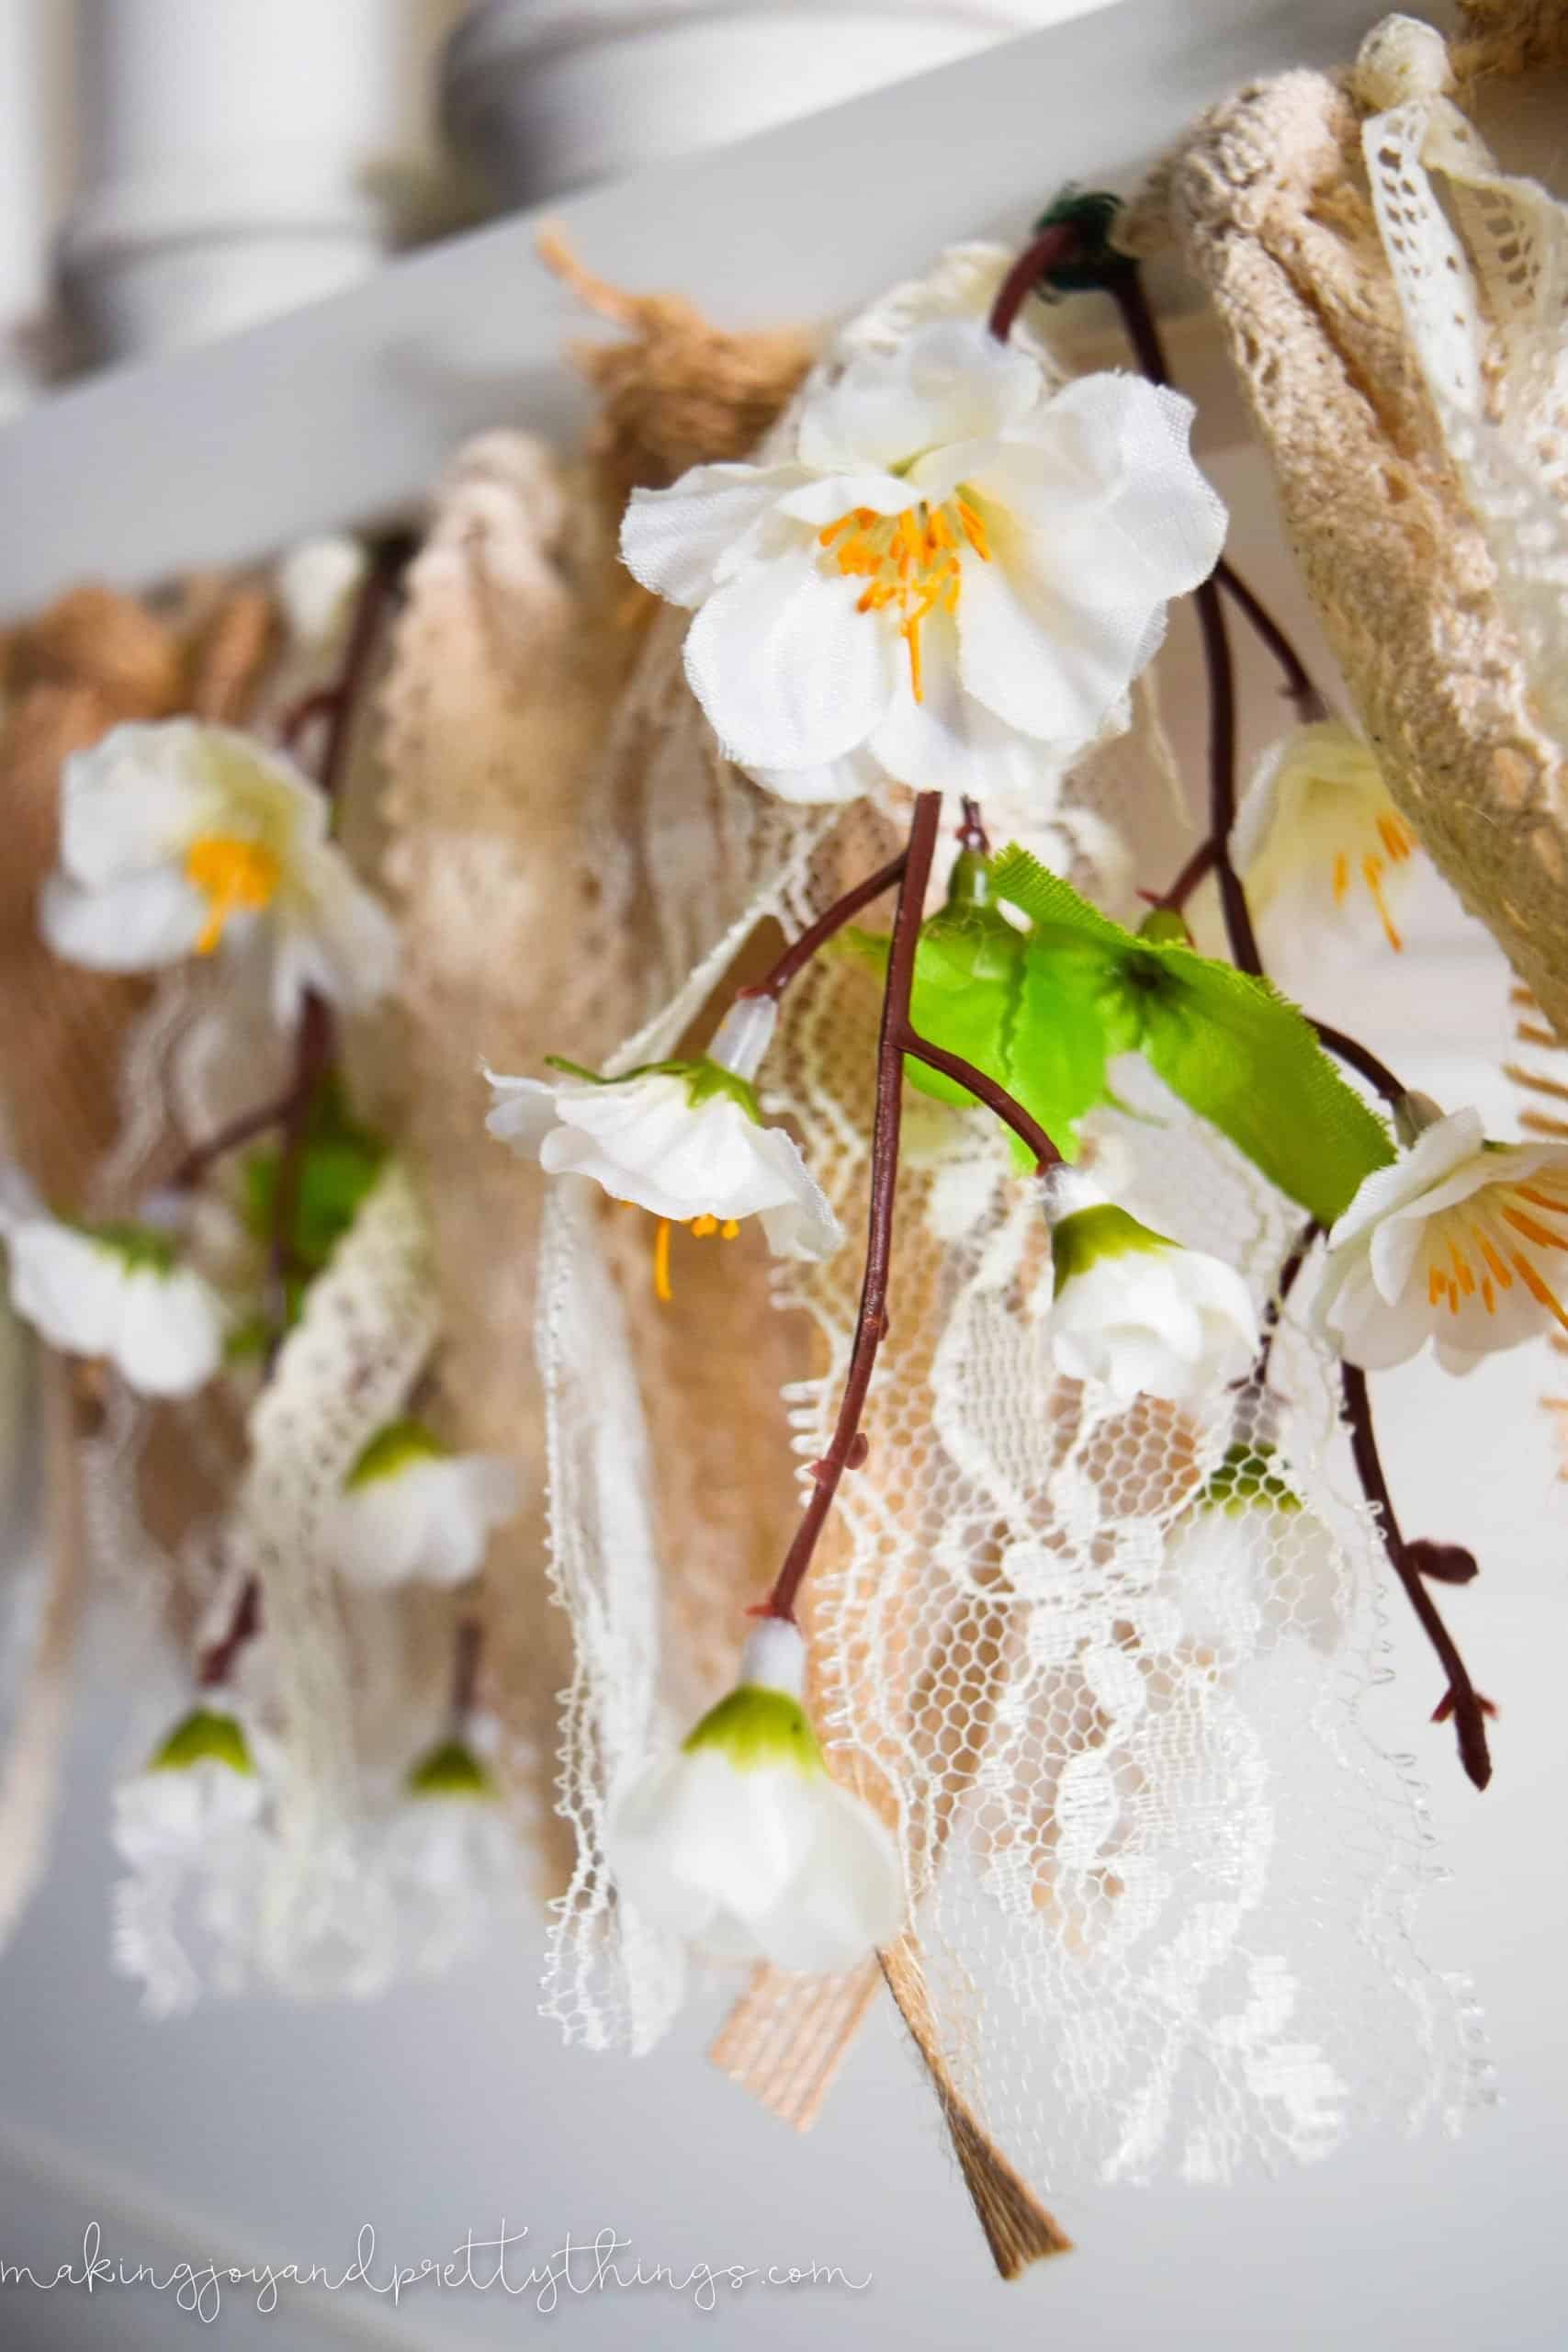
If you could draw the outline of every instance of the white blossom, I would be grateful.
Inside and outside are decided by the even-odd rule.
[[[120,1856],[135,1871],[194,1859],[212,1840],[253,1826],[265,1803],[265,1784],[257,1769],[247,1728],[226,1697],[197,1705],[164,1740],[143,1770],[118,1783],[113,1793],[112,1839]]]
[[[142,1394],[169,1396],[191,1395],[213,1376],[221,1363],[227,1311],[220,1296],[200,1274],[179,1260],[171,1237],[153,1227],[130,1224],[76,1227],[42,1214],[0,1219],[8,1255],[11,1305],[52,1346],[69,1354],[112,1363],[130,1386]]]
[[[837,1218],[789,1135],[765,1123],[751,1082],[771,1036],[777,1010],[767,999],[751,997],[736,1004],[701,1059],[663,1063],[609,1080],[570,1069],[548,1082],[487,1072],[494,1095],[488,1130],[520,1153],[536,1157],[547,1172],[586,1174],[615,1198],[641,1206],[661,1221],[661,1252],[667,1251],[670,1222],[690,1223],[700,1237],[718,1231],[731,1238],[742,1218],[757,1215],[775,1255],[814,1261],[827,1257],[842,1238]]]
[[[604,1854],[623,1897],[660,1924],[719,1959],[765,1959],[784,1970],[817,1973],[847,1970],[898,1934],[906,1913],[903,1876],[896,1843],[874,1810],[831,1780],[799,1697],[804,1686],[804,1645],[795,1626],[764,1619],[748,1643],[738,1687],[697,1724],[677,1756],[651,1764],[618,1795],[606,1823]]]
[[[623,526],[622,555],[639,582],[694,614],[684,648],[687,675],[726,752],[771,789],[797,801],[849,799],[890,776],[911,786],[984,794],[1002,770],[1042,756],[1059,771],[1119,716],[1130,684],[1158,647],[1168,601],[1206,578],[1224,541],[1224,510],[1188,454],[1190,405],[1141,379],[1105,373],[1053,389],[1034,356],[994,339],[978,321],[940,320],[917,327],[893,353],[863,352],[805,397],[792,453],[773,465],[723,463],[694,468],[667,490],[636,492]]]
[[[62,784],[61,866],[45,883],[39,910],[43,936],[61,957],[96,968],[137,973],[254,941],[267,952],[273,1014],[281,1024],[293,1022],[308,989],[353,1007],[374,1002],[389,988],[396,964],[396,934],[388,913],[358,880],[331,834],[326,795],[286,757],[235,730],[182,718],[120,726],[66,763]]]
[[[1266,753],[1241,803],[1232,838],[1232,856],[1258,911],[1276,906],[1306,924],[1353,920],[1359,911],[1374,912],[1392,948],[1403,946],[1393,917],[1398,899],[1416,871],[1416,836],[1394,803],[1374,752],[1348,728],[1334,720],[1300,726]]]
[[[1051,1192],[1054,1300],[1045,1329],[1056,1368],[1067,1377],[1102,1382],[1123,1402],[1141,1393],[1176,1401],[1190,1401],[1244,1374],[1259,1347],[1257,1313],[1243,1277],[1219,1259],[1172,1242],[1101,1197],[1089,1179],[1059,1170]]]
[[[1404,1363],[1432,1340],[1439,1361],[1450,1373],[1469,1371],[1481,1357],[1568,1324],[1561,1294],[1563,1253],[1568,1252],[1568,1148],[1554,1144],[1501,1145],[1486,1140],[1480,1113],[1469,1108],[1445,1116],[1423,1098],[1406,1098],[1417,1133],[1397,1161],[1369,1175],[1332,1232],[1315,1307],[1322,1324],[1348,1361],[1370,1371]]]
[[[516,1465],[501,1455],[456,1453],[421,1422],[412,1418],[392,1421],[377,1431],[356,1457],[332,1508],[325,1539],[338,1570],[356,1585],[383,1589],[412,1579],[451,1587],[473,1576],[481,1566],[490,1533],[515,1515],[520,1503]]]

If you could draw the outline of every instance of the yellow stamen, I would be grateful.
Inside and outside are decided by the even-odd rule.
[[[1495,1291],[1491,1278],[1489,1274],[1483,1278],[1481,1288],[1483,1301],[1486,1313],[1490,1316],[1495,1313]]]
[[[201,835],[190,843],[185,859],[185,877],[209,900],[209,917],[196,943],[197,953],[208,956],[217,949],[229,919],[237,912],[265,909],[276,894],[280,876],[279,861],[270,850],[255,842],[220,834]]]
[[[704,1213],[691,1220],[691,1231],[695,1238],[709,1238],[718,1229],[718,1220],[710,1213]]]
[[[1475,1281],[1467,1258],[1456,1243],[1450,1243],[1450,1261],[1461,1288],[1467,1296],[1474,1294]]]
[[[1383,861],[1369,854],[1361,861],[1362,875],[1376,907],[1390,946],[1396,952],[1402,952],[1403,941],[1393,922],[1382,890]]]
[[[1568,1216],[1568,1201],[1547,1193],[1537,1185],[1517,1184],[1511,1188],[1517,1196],[1558,1216]]]
[[[737,1220],[729,1219],[725,1222],[721,1228],[721,1238],[726,1240],[732,1240],[739,1236],[739,1227]]]
[[[867,582],[855,608],[867,616],[896,606],[899,634],[908,649],[914,699],[923,701],[922,627],[938,610],[952,616],[957,613],[962,582],[958,534],[982,560],[990,562],[991,553],[984,517],[968,499],[960,494],[948,504],[931,507],[922,502],[888,517],[863,507],[850,511],[817,531],[818,546],[833,549],[833,560],[841,575]]]
[[[1482,1257],[1501,1288],[1506,1290],[1512,1287],[1513,1277],[1493,1243],[1480,1227],[1472,1227],[1472,1232]]]
[[[1336,855],[1333,872],[1333,895],[1336,905],[1342,904],[1348,893],[1350,880],[1350,869],[1348,856],[1341,851]]]
[[[1414,835],[1394,812],[1386,812],[1378,819],[1377,827],[1379,835],[1390,857],[1397,864],[1412,855],[1416,844]]]
[[[1437,1264],[1430,1264],[1428,1270],[1428,1304],[1435,1306],[1438,1304],[1443,1295],[1445,1284],[1445,1278],[1441,1270]]]
[[[666,1305],[673,1299],[670,1278],[671,1223],[667,1217],[658,1220],[654,1250],[654,1286],[657,1298]]]
[[[1503,1219],[1537,1246],[1547,1249],[1568,1250],[1568,1240],[1553,1233],[1522,1211],[1505,1206],[1500,1211]]]

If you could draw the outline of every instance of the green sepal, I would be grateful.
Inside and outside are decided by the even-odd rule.
[[[818,1741],[802,1705],[786,1692],[765,1686],[743,1683],[731,1691],[703,1717],[682,1743],[682,1753],[693,1754],[708,1747],[718,1748],[739,1770],[789,1767],[808,1777],[825,1770]]]
[[[478,1801],[496,1801],[498,1792],[494,1777],[483,1760],[461,1738],[450,1737],[433,1746],[411,1769],[406,1782],[409,1794],[417,1798],[464,1798]]]
[[[1062,223],[1069,223],[1077,233],[1077,247],[1072,255],[1044,269],[1037,288],[1045,296],[1103,288],[1115,276],[1124,275],[1136,265],[1110,243],[1110,232],[1122,208],[1123,198],[1109,191],[1083,190],[1068,183],[1034,223],[1036,234]]]
[[[447,1458],[453,1450],[420,1419],[406,1416],[385,1424],[372,1435],[353,1464],[343,1482],[345,1493],[393,1476],[415,1463]]]
[[[198,1705],[175,1727],[152,1756],[147,1768],[151,1771],[188,1770],[204,1761],[219,1762],[241,1775],[254,1775],[255,1768],[248,1741],[240,1722],[230,1713]]]
[[[1074,941],[1082,956],[1100,967],[1098,1003],[1104,1025],[1106,1058],[1135,1046],[1175,1094],[1224,1134],[1276,1185],[1327,1227],[1345,1211],[1366,1177],[1395,1157],[1385,1125],[1338,1074],[1303,1016],[1269,984],[1201,955],[1179,941],[1140,940],[1091,906],[1028,853],[1015,846],[996,862],[994,889],[1032,921],[1031,960],[1045,955],[1055,966]]]
[[[616,1086],[649,1076],[672,1076],[685,1080],[689,1100],[694,1109],[720,1095],[732,1099],[756,1125],[763,1125],[763,1116],[754,1085],[741,1076],[707,1057],[669,1059],[640,1065],[611,1078],[570,1061],[561,1056],[545,1056],[547,1066],[583,1081],[601,1086]]]
[[[1052,1227],[1054,1295],[1059,1297],[1067,1281],[1084,1273],[1099,1261],[1134,1252],[1151,1252],[1179,1246],[1148,1227],[1115,1204],[1104,1202],[1076,1211]]]
[[[1303,1510],[1302,1500],[1274,1464],[1278,1450],[1266,1442],[1240,1441],[1233,1442],[1192,1503],[1195,1511],[1218,1510],[1234,1513],[1262,1507],[1291,1514]]]
[[[107,1220],[102,1222],[75,1224],[73,1228],[121,1260],[129,1272],[151,1272],[164,1278],[172,1274],[177,1266],[179,1253],[175,1237],[164,1229],[127,1220]]]

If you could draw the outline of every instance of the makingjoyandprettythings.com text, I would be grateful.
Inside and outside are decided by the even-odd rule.
[[[172,2295],[176,2307],[205,2324],[217,2322],[225,2292],[245,2292],[263,2315],[278,2311],[283,2290],[291,2287],[335,2293],[356,2289],[398,2303],[417,2288],[492,2292],[530,2302],[545,2317],[573,2301],[608,2292],[653,2290],[687,2300],[696,2311],[712,2312],[725,2300],[753,2287],[789,2290],[826,2289],[858,2294],[871,2287],[871,2275],[857,2276],[834,2263],[652,2262],[630,2256],[631,2241],[608,2227],[581,2241],[569,2232],[546,2256],[532,2256],[525,2250],[529,2229],[510,2230],[503,2220],[498,2236],[478,2239],[470,2229],[448,2255],[406,2263],[378,2259],[375,2228],[367,2222],[358,2232],[354,2260],[340,2269],[326,2264],[177,2260],[162,2265],[107,2252],[98,2222],[85,2229],[80,2259],[41,2268],[0,2253],[0,2290],[74,2289],[90,2294],[132,2287]]]

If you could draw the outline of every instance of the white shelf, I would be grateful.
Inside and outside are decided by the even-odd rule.
[[[257,329],[62,391],[0,430],[0,619],[28,610],[83,576],[142,586],[189,566],[247,560],[313,530],[380,519],[415,504],[464,435],[511,418],[555,430],[570,419],[579,397],[559,354],[583,322],[533,254],[539,216],[524,214],[388,266],[361,286]],[[1295,62],[1332,63],[1352,57],[1360,33],[1383,12],[1374,0],[1316,0],[1310,9],[1262,0],[1128,0],[742,142],[671,162],[552,209],[584,262],[629,287],[678,288],[731,324],[825,316],[866,298],[956,238],[992,230],[1014,234],[1065,180],[1129,187],[1160,147],[1211,100],[1253,75]]]

